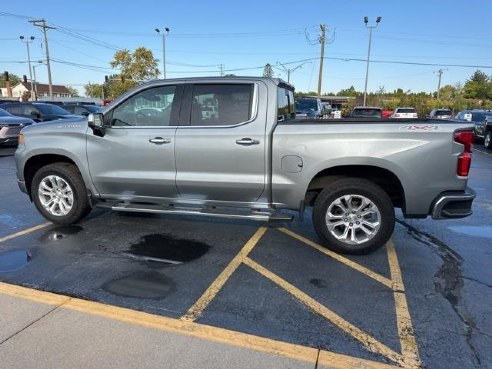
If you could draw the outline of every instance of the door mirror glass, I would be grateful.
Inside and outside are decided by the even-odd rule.
[[[93,128],[102,128],[103,126],[103,114],[99,113],[91,113],[89,114],[88,115],[88,123],[89,127]]]

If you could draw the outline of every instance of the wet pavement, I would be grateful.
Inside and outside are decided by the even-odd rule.
[[[409,361],[398,362],[400,354],[407,359],[417,352],[424,368],[492,368],[492,271],[490,267],[492,259],[492,156],[475,152],[469,185],[478,192],[473,216],[461,220],[443,221],[399,219],[392,239],[397,257],[396,269],[391,245],[370,255],[336,258],[315,248],[317,240],[308,213],[305,221],[273,225],[260,232],[258,227],[266,225],[253,222],[171,216],[114,213],[97,209],[78,225],[64,227],[48,225],[25,235],[0,241],[0,281],[105,304],[127,308],[181,321],[191,316],[197,324],[230,330],[319,350],[319,355],[335,352],[370,362],[409,366]],[[25,195],[20,193],[16,185],[13,157],[0,157],[0,199],[2,206],[0,217],[0,239],[45,222]],[[248,245],[251,249],[238,259]],[[412,338],[416,339],[416,349],[412,348]]]

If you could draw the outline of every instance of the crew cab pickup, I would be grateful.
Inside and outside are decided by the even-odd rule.
[[[314,227],[323,245],[338,252],[358,254],[368,253],[384,245],[394,230],[396,208],[401,208],[405,217],[459,218],[470,215],[474,193],[467,186],[473,136],[471,124],[442,121],[396,120],[295,120],[294,87],[278,79],[247,77],[225,77],[159,80],[142,84],[118,98],[101,113],[91,114],[86,121],[55,121],[24,128],[15,154],[19,188],[28,194],[42,215],[53,223],[66,224],[78,222],[96,205],[119,211],[185,214],[264,220],[290,220],[293,214],[282,209],[298,210],[302,219],[306,208],[311,206]],[[213,109],[214,114],[203,114]]]

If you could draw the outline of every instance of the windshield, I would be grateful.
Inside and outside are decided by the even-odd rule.
[[[380,109],[364,108],[355,108],[351,116],[354,117],[362,117],[381,118],[382,116],[382,112]]]
[[[11,114],[6,111],[2,109],[0,109],[0,116],[11,116]]]
[[[413,108],[399,108],[401,109],[397,109],[397,113],[416,113],[416,110]]]
[[[435,113],[436,116],[451,115],[452,115],[452,112],[449,110],[437,110]]]
[[[297,111],[308,110],[312,109],[313,110],[317,110],[317,101],[314,99],[301,99],[295,101]]]
[[[38,109],[44,114],[49,115],[69,115],[70,113],[56,105],[46,104],[36,104],[32,106],[34,106]]]

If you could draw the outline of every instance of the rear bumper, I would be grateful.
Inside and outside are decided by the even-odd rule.
[[[468,187],[463,191],[455,191],[443,192],[435,199],[431,208],[431,215],[433,219],[438,219],[461,218],[466,217],[472,214],[472,203],[476,195],[474,191]]]

